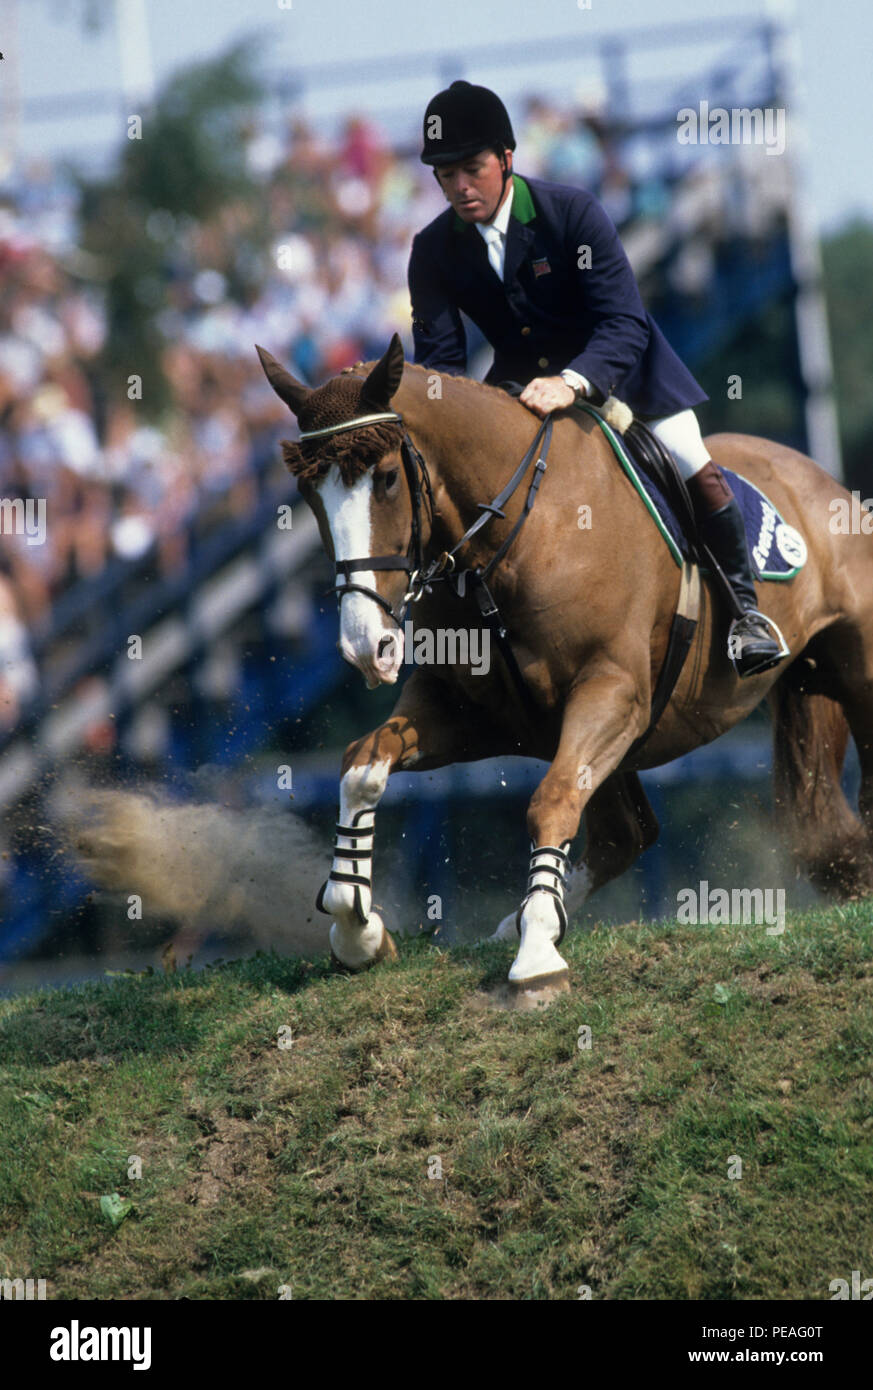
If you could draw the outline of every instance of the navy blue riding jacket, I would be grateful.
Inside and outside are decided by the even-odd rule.
[[[413,239],[408,276],[412,304],[415,362],[452,374],[466,373],[466,337],[459,310],[466,312],[495,350],[495,361],[485,380],[493,385],[508,379],[526,384],[536,376],[553,376],[569,368],[583,375],[602,396],[616,395],[644,418],[663,417],[697,405],[709,398],[670,346],[643,306],[636,280],[615,228],[597,199],[585,190],[514,175],[513,203],[507,229],[503,283],[490,265],[484,238],[449,207]]]

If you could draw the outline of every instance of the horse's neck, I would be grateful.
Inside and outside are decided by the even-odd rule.
[[[409,372],[395,398],[394,406],[402,413],[413,440],[426,461],[440,515],[433,539],[441,546],[454,544],[480,513],[477,503],[488,502],[500,491],[531,442],[527,431],[521,432],[510,408],[510,398],[492,397],[475,383],[465,389],[465,382],[438,377],[447,386],[442,399],[428,399],[428,384],[434,375]],[[531,436],[537,423],[531,415]]]

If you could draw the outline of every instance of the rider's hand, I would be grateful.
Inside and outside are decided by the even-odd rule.
[[[521,403],[542,419],[551,411],[565,409],[573,405],[575,398],[575,391],[560,375],[555,377],[535,378],[526,386],[520,397]]]

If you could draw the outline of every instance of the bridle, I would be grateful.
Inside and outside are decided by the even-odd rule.
[[[362,593],[381,606],[398,627],[402,627],[410,603],[419,600],[426,586],[419,581],[424,567],[423,514],[425,502],[429,523],[433,522],[434,506],[432,485],[426,462],[412,441],[401,416],[394,412],[381,412],[358,417],[342,424],[300,434],[301,441],[326,436],[380,422],[400,423],[402,430],[401,457],[410,493],[412,509],[412,529],[406,555],[372,556],[334,561],[337,579],[343,577],[346,583],[336,584],[325,592],[338,594],[340,603],[344,595],[355,592]],[[359,571],[386,571],[403,570],[409,575],[408,587],[397,611],[381,594],[368,586],[352,581],[351,576]]]
[[[431,526],[434,515],[433,489],[426,461],[412,440],[400,414],[389,411],[360,416],[341,424],[301,433],[301,440],[327,437],[340,432],[384,421],[398,423],[402,428],[401,456],[409,488],[412,508],[412,531],[406,555],[372,556],[334,561],[336,576],[346,579],[325,592],[337,594],[339,603],[346,593],[360,592],[378,604],[401,629],[411,602],[418,602],[434,581],[448,579],[456,569],[455,554],[493,517],[505,518],[504,506],[518,488],[542,441],[542,450],[537,459],[524,507],[510,532],[486,566],[459,574],[455,586],[460,598],[465,596],[467,576],[472,576],[471,590],[476,592],[483,618],[500,618],[485,581],[509,549],[532,507],[545,470],[553,423],[551,413],[545,417],[518,468],[498,495],[489,503],[478,503],[481,514],[450,551],[445,551],[425,568],[422,516],[424,498]],[[376,590],[350,580],[354,572],[404,570],[410,577],[398,611]],[[506,634],[497,627],[496,633],[502,643]],[[482,595],[488,606],[483,606]]]

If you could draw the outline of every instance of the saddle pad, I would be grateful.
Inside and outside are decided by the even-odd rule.
[[[748,480],[726,468],[721,468],[742,511],[750,553],[761,578],[772,581],[787,581],[793,579],[807,562],[807,547],[801,534],[784,520],[764,493]],[[606,435],[623,468],[647,507],[678,565],[689,557],[689,546],[676,515],[657,483],[631,460],[620,438],[592,407],[580,402],[580,407],[595,417]]]

